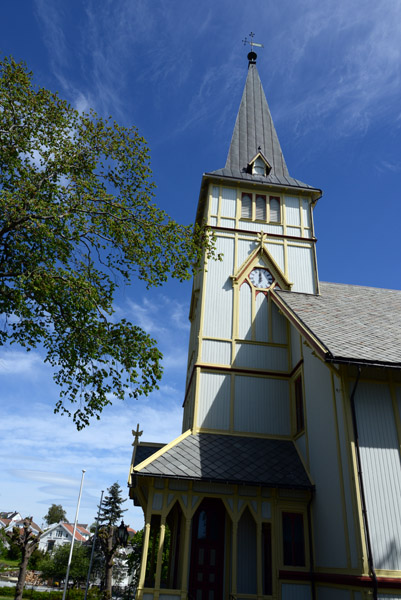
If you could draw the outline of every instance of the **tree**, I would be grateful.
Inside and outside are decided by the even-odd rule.
[[[179,225],[153,204],[154,194],[147,144],[135,127],[124,128],[110,118],[104,119],[92,112],[81,114],[55,93],[33,86],[33,77],[24,64],[5,57],[0,63],[0,312],[5,322],[0,329],[0,344],[17,343],[29,350],[39,346],[45,351],[45,361],[55,369],[54,379],[62,388],[55,410],[72,416],[78,429],[88,425],[91,417],[99,418],[104,406],[111,403],[111,397],[122,399],[147,394],[156,387],[162,373],[161,356],[153,339],[142,329],[122,319],[113,321],[113,300],[117,285],[131,283],[133,274],[150,286],[160,285],[170,276],[183,280],[189,278],[193,270],[199,268],[205,247],[208,256],[214,256],[214,244],[206,228]]]
[[[67,519],[65,511],[61,505],[52,504],[49,508],[47,513],[44,517],[45,520],[48,526],[54,523],[58,523]]]
[[[117,523],[121,519],[123,514],[128,509],[123,509],[122,504],[127,500],[122,498],[122,490],[117,482],[107,489],[108,494],[104,498],[100,512],[99,521],[100,525],[98,533],[98,538],[100,546],[104,559],[104,598],[111,598],[113,569],[114,562],[120,545],[116,535]]]
[[[57,547],[51,555],[47,554],[38,567],[42,573],[42,578],[60,582],[65,579],[70,551],[70,544],[66,544]],[[90,554],[90,547],[82,545],[74,545],[71,562],[69,576],[75,586],[86,581],[89,566]]]
[[[3,534],[9,543],[18,547],[21,552],[21,557],[19,567],[19,572],[15,595],[15,600],[22,600],[22,596],[26,577],[26,573],[29,560],[39,543],[41,533],[35,534],[31,531],[31,526],[33,519],[32,517],[26,517],[23,522],[22,525],[16,526],[9,532],[3,532]]]

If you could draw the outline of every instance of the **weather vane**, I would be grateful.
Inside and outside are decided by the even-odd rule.
[[[249,36],[251,39],[252,40],[248,40],[246,36],[244,40],[242,40],[242,41],[244,45],[249,44],[250,44],[251,48],[251,51],[253,51],[253,47],[258,47],[262,48],[264,47],[263,44],[260,44],[253,41],[253,39],[255,35],[253,32],[250,32]]]
[[[139,423],[137,424],[137,428],[136,430],[132,430],[132,434],[134,437],[134,441],[132,444],[133,446],[137,446],[139,443],[139,438],[143,433],[143,431],[140,431],[139,427]]]

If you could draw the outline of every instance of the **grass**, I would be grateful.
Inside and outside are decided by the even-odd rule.
[[[16,568],[19,566],[20,559],[10,559],[1,557],[0,560],[0,564],[7,567]]]

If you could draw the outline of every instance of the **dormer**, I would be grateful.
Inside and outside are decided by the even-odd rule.
[[[248,165],[248,172],[253,175],[262,176],[268,176],[272,168],[268,161],[260,151],[251,159]]]

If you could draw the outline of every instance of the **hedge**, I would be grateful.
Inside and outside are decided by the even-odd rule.
[[[34,600],[62,600],[63,592],[61,591],[40,591],[34,590],[28,586],[25,586],[23,593],[23,598]],[[66,596],[67,600],[83,600],[84,596],[84,590],[80,589],[68,589]],[[0,596],[14,597],[16,588],[14,587],[0,587]],[[88,592],[87,598],[90,600],[98,600],[100,597],[100,593],[98,588],[91,588]]]

